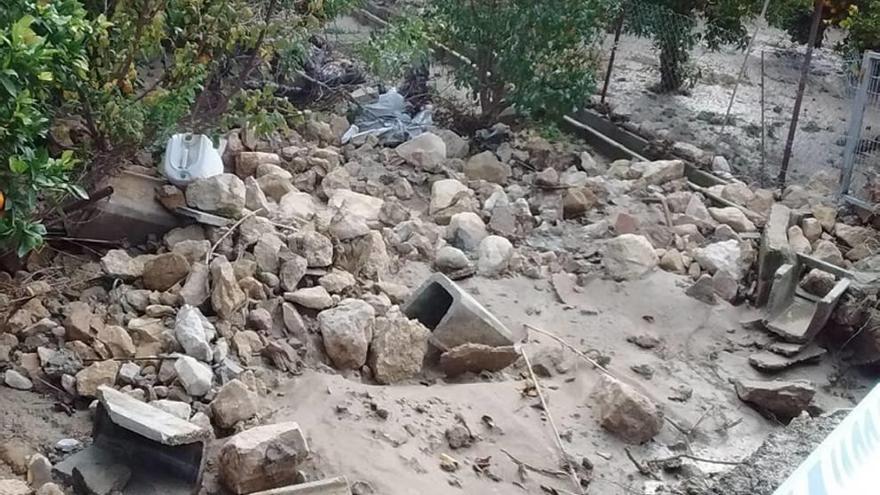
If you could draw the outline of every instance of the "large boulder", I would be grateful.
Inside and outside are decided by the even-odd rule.
[[[480,243],[488,234],[486,227],[480,216],[472,212],[462,212],[452,216],[447,231],[447,240],[454,246],[466,251],[474,251],[479,247]]]
[[[694,252],[695,259],[702,268],[714,274],[717,271],[722,270],[734,276],[738,281],[744,273],[743,258],[743,253],[739,241],[732,239],[711,244],[703,248],[697,249]]]
[[[288,422],[256,427],[237,434],[229,439],[222,447],[219,456],[219,477],[225,488],[235,494],[247,494],[295,483],[299,474],[296,466],[309,456],[308,443],[297,423]]]
[[[820,239],[813,245],[812,252],[812,256],[822,261],[839,266],[844,266],[844,258],[839,248],[831,241],[824,239]]]
[[[511,173],[511,169],[509,165],[500,161],[492,151],[485,151],[471,157],[466,163],[464,167],[464,172],[468,179],[473,180],[484,180],[498,184],[505,184]]]
[[[326,351],[336,367],[342,369],[358,369],[366,363],[369,345],[372,340],[375,321],[375,309],[364,301],[356,299],[345,299],[336,307],[322,311],[317,318]]]
[[[187,206],[211,213],[234,216],[241,214],[245,207],[246,197],[246,189],[243,181],[237,176],[233,174],[221,174],[207,178],[198,179],[188,186],[186,192]]]
[[[478,252],[477,270],[481,275],[489,277],[496,277],[503,273],[509,266],[510,260],[513,254],[513,247],[510,241],[502,236],[491,235],[482,239],[479,245]]]
[[[117,374],[120,366],[119,362],[112,360],[95,362],[82,370],[76,374],[76,386],[77,394],[82,397],[94,398],[98,396],[98,388],[103,385],[107,385],[111,386],[115,384]]]
[[[802,382],[741,380],[734,383],[738,397],[743,401],[752,404],[759,410],[772,415],[783,421],[787,421],[797,416],[809,406],[816,392],[815,388],[808,383]]]
[[[384,202],[382,199],[345,189],[336,189],[329,195],[328,206],[332,209],[348,215],[356,215],[368,221],[378,221]]]
[[[213,371],[210,366],[195,359],[189,356],[181,356],[174,362],[174,370],[176,371],[177,377],[187,394],[194,397],[201,397],[207,394],[210,390],[213,384]]]
[[[447,147],[444,139],[430,132],[426,132],[406,142],[399,145],[395,150],[399,156],[405,160],[409,164],[427,171],[437,171],[447,157]]]
[[[416,320],[410,320],[400,313],[396,311],[389,312],[387,316],[376,318],[369,354],[369,364],[375,378],[379,383],[388,384],[405,380],[419,373],[428,348],[429,330]]]
[[[438,129],[432,132],[442,139],[446,146],[446,158],[454,158],[463,159],[467,157],[469,149],[469,144],[468,140],[460,136],[452,130],[444,129]]]
[[[620,437],[629,443],[640,444],[648,441],[659,433],[663,424],[663,415],[661,409],[647,397],[628,385],[623,383],[616,379],[603,374],[597,387],[594,392],[594,396],[597,406],[600,423],[604,428]]]
[[[468,211],[475,211],[478,207],[473,191],[457,180],[453,179],[444,179],[433,182],[431,190],[431,198],[429,208],[429,213],[438,224],[448,224],[452,215],[458,213]]]
[[[650,241],[644,236],[633,234],[623,234],[607,242],[604,249],[603,258],[603,265],[610,276],[616,280],[631,280],[641,278],[657,266],[659,259]]]
[[[280,199],[276,215],[282,219],[291,220],[307,221],[312,219],[319,211],[319,207],[316,203],[314,197],[309,193],[297,191],[292,191],[287,193]]]

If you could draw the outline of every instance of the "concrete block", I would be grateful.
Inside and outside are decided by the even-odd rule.
[[[787,206],[777,203],[771,207],[769,219],[762,235],[759,253],[758,281],[757,290],[757,305],[761,306],[767,303],[774,277],[777,271],[783,264],[796,262],[796,257],[788,243],[787,231],[791,223],[791,210]]]
[[[525,332],[513,333],[469,294],[462,290],[458,285],[443,274],[435,273],[424,282],[413,294],[402,310],[407,317],[418,320],[432,332],[430,342],[439,349],[447,351],[464,344],[473,343],[494,347],[511,346],[523,338]]]
[[[767,315],[764,321],[766,328],[786,341],[797,343],[808,343],[825,327],[842,295],[850,286],[850,280],[845,278],[838,281],[828,294],[816,301],[797,292],[803,265],[784,264],[776,272],[768,299],[767,308]]]
[[[351,490],[348,482],[345,477],[336,477],[302,484],[292,485],[254,493],[250,495],[351,495]]]

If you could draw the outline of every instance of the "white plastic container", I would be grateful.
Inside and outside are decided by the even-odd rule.
[[[224,173],[223,163],[221,157],[226,144],[225,140],[221,140],[220,147],[216,150],[210,138],[205,135],[186,133],[184,134],[175,134],[168,140],[163,161],[163,173],[173,185],[185,186],[197,179],[206,178]]]

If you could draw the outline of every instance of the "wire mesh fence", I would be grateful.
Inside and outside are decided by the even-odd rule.
[[[847,132],[843,163],[842,190],[845,198],[852,202],[869,208],[880,201],[880,53],[866,52],[851,79],[849,89],[853,96],[849,126]]]

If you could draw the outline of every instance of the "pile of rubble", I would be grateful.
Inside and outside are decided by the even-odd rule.
[[[157,195],[169,211],[196,213],[201,222],[177,228],[139,250],[110,250],[95,264],[78,266],[96,276],[94,283],[64,292],[23,272],[0,282],[20,286],[3,307],[10,309],[0,335],[0,362],[6,385],[17,389],[61,390],[69,403],[113,400],[114,389],[211,433],[240,432],[225,444],[219,459],[220,479],[233,493],[250,493],[300,481],[281,473],[268,451],[285,453],[295,465],[309,450],[297,425],[261,425],[261,402],[281,374],[331,367],[350,376],[382,384],[403,382],[436,372],[448,375],[501,370],[516,361],[524,334],[509,330],[452,282],[469,276],[498,277],[517,273],[537,279],[568,271],[584,281],[595,272],[622,281],[643,277],[657,268],[690,277],[687,293],[705,302],[757,300],[779,266],[797,252],[838,267],[871,263],[875,231],[839,222],[819,179],[805,188],[790,186],[782,196],[733,181],[700,187],[689,178],[690,167],[680,160],[600,163],[576,144],[554,144],[533,135],[514,133],[502,123],[479,133],[472,143],[443,128],[425,133],[394,148],[384,148],[369,134],[341,147],[338,141],[348,122],[339,116],[309,120],[300,133],[261,142],[241,130],[230,133],[224,158],[228,173],[198,180],[183,190],[168,184]],[[641,394],[611,379],[602,385],[603,426],[638,444],[654,436],[662,425],[662,413]],[[415,291],[386,279],[411,260],[427,262],[440,272]],[[808,272],[801,286],[822,298],[835,283],[823,273]],[[769,235],[781,256],[768,262],[769,276],[754,267]],[[88,493],[122,489],[128,479],[122,467],[115,482]],[[759,385],[739,384],[744,400]],[[87,475],[71,476],[88,485]]]

